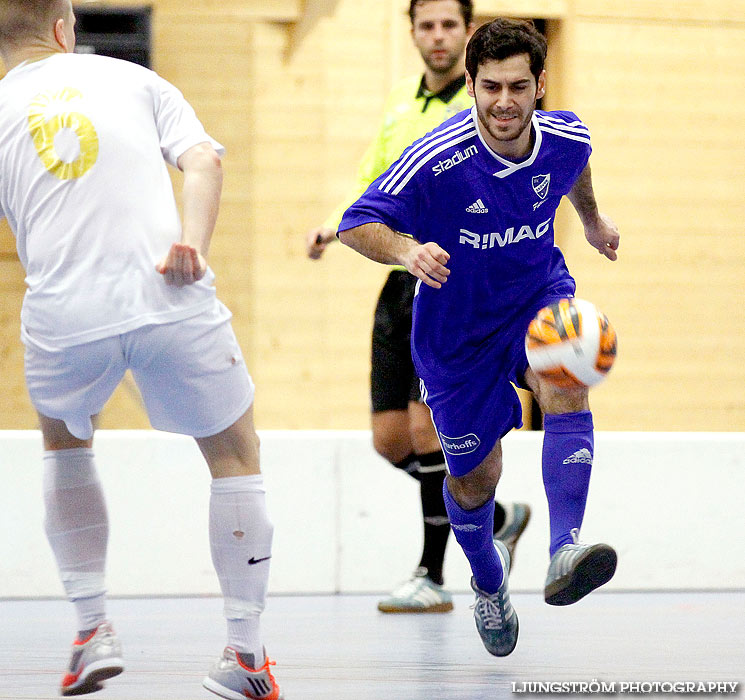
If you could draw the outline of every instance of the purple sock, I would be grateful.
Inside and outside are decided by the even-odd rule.
[[[542,462],[544,486],[549,508],[551,541],[550,546],[551,557],[562,545],[573,542],[570,530],[581,527],[587,498],[594,451],[594,440],[592,415],[590,411],[544,416],[544,436]]]
[[[503,580],[503,567],[493,541],[494,500],[490,498],[483,506],[473,510],[466,510],[456,503],[449,491],[446,478],[443,485],[443,495],[453,534],[463,550],[470,564],[477,586],[486,593],[496,593]]]

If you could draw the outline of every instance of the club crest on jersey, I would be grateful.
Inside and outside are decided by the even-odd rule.
[[[541,206],[546,199],[549,189],[551,176],[548,174],[532,176],[532,186],[535,193],[539,197],[540,201],[534,204],[533,208],[534,210]]]
[[[481,445],[481,441],[476,434],[472,433],[463,436],[451,438],[440,433],[440,438],[444,451],[452,455],[460,455],[472,453]]]

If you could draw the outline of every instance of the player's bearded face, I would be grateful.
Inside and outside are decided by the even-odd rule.
[[[413,41],[428,69],[437,74],[447,74],[460,63],[470,34],[469,30],[465,23],[459,4],[456,0],[429,0],[416,6],[412,34]]]
[[[537,101],[545,92],[545,77],[542,72],[537,82],[530,70],[529,57],[525,53],[501,61],[491,60],[479,66],[475,82],[468,76],[467,80],[470,93],[474,96],[479,120],[490,146],[500,154],[512,156],[521,156],[529,150],[531,142],[531,120]]]

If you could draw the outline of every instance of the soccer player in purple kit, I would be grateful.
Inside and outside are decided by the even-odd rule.
[[[532,390],[544,414],[543,476],[550,514],[550,561],[545,587],[545,602],[554,605],[572,604],[614,576],[617,555],[610,545],[579,543],[593,457],[593,423],[586,389],[555,388],[529,369],[523,340],[530,321],[541,307],[574,294],[575,283],[553,238],[554,213],[565,194],[579,214],[587,241],[609,260],[616,260],[620,234],[612,221],[597,211],[589,164],[591,134],[573,112],[536,110],[536,101],[545,94],[546,41],[530,22],[498,18],[475,32],[466,49],[467,84],[476,106],[454,116],[414,144],[346,211],[338,232],[341,241],[367,257],[382,263],[404,265],[418,280],[413,313],[412,354],[447,460],[448,473],[443,492],[453,531],[472,567],[476,625],[487,651],[504,657],[516,648],[519,624],[508,592],[509,551],[492,537],[493,495],[502,470],[501,437],[522,424],[520,403],[512,384]]]

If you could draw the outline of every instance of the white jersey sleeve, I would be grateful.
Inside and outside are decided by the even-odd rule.
[[[185,99],[180,90],[156,74],[153,74],[155,91],[154,100],[156,125],[159,133],[161,151],[165,160],[173,166],[177,167],[178,158],[190,148],[200,143],[209,142],[221,157],[225,151],[224,147],[207,134],[192,107]]]

